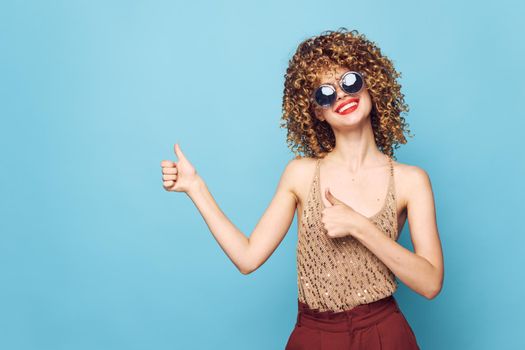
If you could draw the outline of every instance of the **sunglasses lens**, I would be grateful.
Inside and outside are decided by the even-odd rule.
[[[359,92],[362,88],[364,84],[364,83],[363,79],[361,75],[355,72],[350,72],[346,74],[345,75],[341,81],[342,89],[348,93],[355,93]]]
[[[329,106],[335,101],[336,97],[335,90],[332,88],[328,86],[321,86],[316,90],[315,95],[315,100],[317,104],[323,107],[327,107]]]

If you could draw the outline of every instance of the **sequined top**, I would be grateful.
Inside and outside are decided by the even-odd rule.
[[[341,311],[350,309],[358,305],[372,302],[386,297],[394,293],[398,286],[395,276],[389,268],[366,247],[351,235],[337,238],[331,238],[326,235],[321,219],[321,212],[326,207],[321,198],[320,177],[320,159],[317,160],[315,173],[302,214],[302,221],[298,227],[297,256],[297,269],[298,297],[300,301],[307,304],[311,308],[320,311]],[[389,182],[383,206],[376,214],[367,218],[375,224],[383,233],[397,242],[398,234],[394,176],[392,160],[389,156],[390,171]]]

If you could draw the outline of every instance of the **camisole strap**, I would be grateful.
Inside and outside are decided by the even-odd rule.
[[[389,187],[394,193],[394,197],[395,195],[395,184],[394,173],[394,169],[392,157],[389,156],[390,170],[390,183]]]

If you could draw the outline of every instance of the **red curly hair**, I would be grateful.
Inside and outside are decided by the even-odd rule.
[[[287,145],[298,158],[300,153],[309,157],[320,158],[335,148],[335,138],[332,128],[326,121],[322,121],[315,116],[319,109],[311,99],[314,90],[320,83],[321,75],[328,70],[338,67],[343,67],[364,73],[365,84],[372,99],[372,109],[370,115],[375,140],[381,152],[395,158],[394,149],[407,142],[404,133],[412,137],[402,113],[408,112],[409,108],[401,91],[401,86],[396,79],[402,76],[395,69],[392,62],[382,54],[378,46],[356,30],[349,31],[343,27],[335,31],[325,31],[300,43],[288,66],[285,76],[281,127],[287,127]]]

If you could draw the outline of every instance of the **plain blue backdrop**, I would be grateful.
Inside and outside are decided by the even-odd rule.
[[[423,349],[525,349],[523,334],[525,306],[523,204],[525,170],[523,152],[524,124],[524,28],[521,23],[525,8],[520,1],[330,1],[190,1],[4,1],[0,2],[0,162],[0,349],[283,349],[295,322],[297,292],[295,262],[296,218],[281,245],[261,268],[249,275],[242,275],[222,251],[187,194],[167,192],[162,188],[160,162],[164,159],[177,160],[172,147],[177,142],[205,180],[222,210],[243,233],[249,236],[271,199],[284,166],[294,156],[286,146],[286,130],[279,127],[285,69],[298,44],[308,37],[341,27],[358,30],[377,43],[402,74],[403,92],[411,110],[406,117],[414,137],[396,152],[398,161],[423,167],[431,177],[445,261],[445,281],[441,293],[430,302],[401,283],[396,296]],[[412,250],[406,224],[399,242]]]

